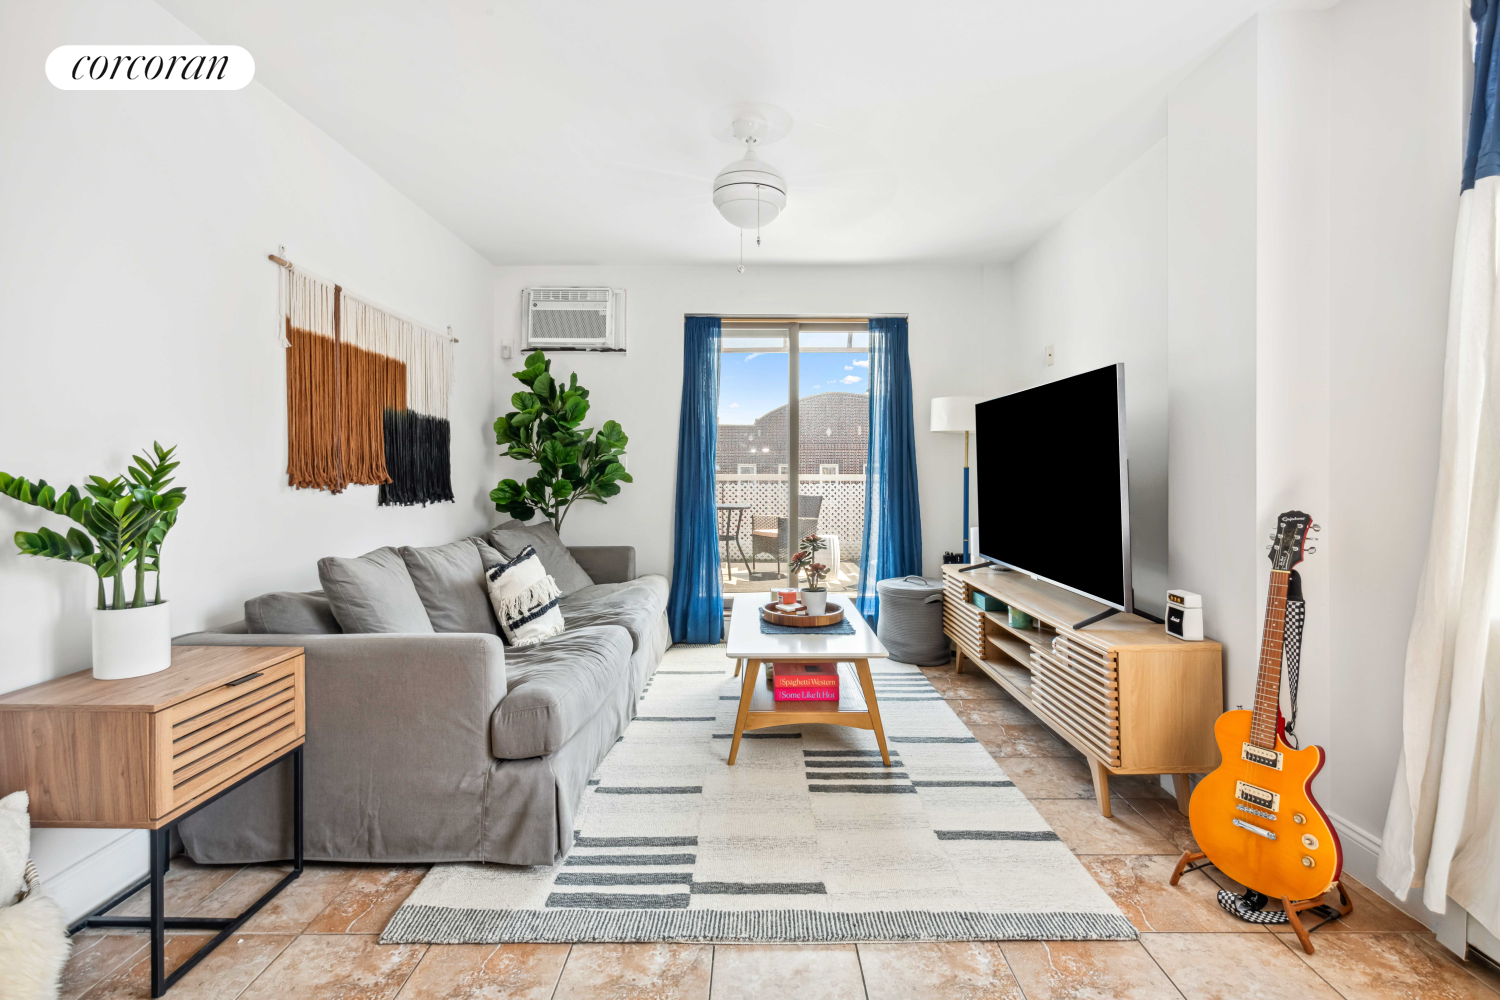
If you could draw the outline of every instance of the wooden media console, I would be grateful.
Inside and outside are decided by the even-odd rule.
[[[1180,812],[1187,813],[1189,774],[1210,772],[1221,760],[1213,736],[1214,721],[1223,710],[1221,645],[1212,641],[1182,641],[1166,634],[1164,627],[1134,614],[1119,613],[1077,630],[1072,626],[1108,610],[1107,606],[1019,572],[990,567],[969,570],[944,565],[944,629],[958,649],[954,672],[961,672],[967,659],[1088,759],[1100,814],[1110,816],[1109,775],[1172,774]],[[972,602],[977,590],[1036,619],[1032,629],[1012,628],[1005,612],[985,611]]]

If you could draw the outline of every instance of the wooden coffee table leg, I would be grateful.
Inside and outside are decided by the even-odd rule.
[[[854,662],[866,703],[868,715],[885,765],[889,767],[891,762],[879,710],[868,660],[861,659]]]
[[[728,762],[731,766],[735,763],[750,708],[754,685],[759,674],[761,661],[753,659],[745,659],[741,692]]]

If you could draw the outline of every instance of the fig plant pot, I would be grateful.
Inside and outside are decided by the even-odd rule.
[[[805,606],[809,615],[816,616],[825,614],[827,594],[826,588],[819,588],[815,590],[805,589],[800,591],[800,599]]]
[[[115,680],[145,675],[166,669],[171,663],[170,604],[165,602],[144,607],[113,610],[92,610],[92,674],[97,680]]]

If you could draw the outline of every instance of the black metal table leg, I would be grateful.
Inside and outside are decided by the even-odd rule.
[[[165,915],[164,882],[169,865],[170,835],[178,823],[284,760],[289,755],[284,753],[159,829],[148,831],[150,839],[150,869],[148,877],[73,924],[68,929],[70,935],[85,927],[145,928],[150,931],[151,997],[160,998],[198,963],[238,929],[283,889],[302,874],[304,866],[303,746],[299,746],[290,751],[293,769],[293,869],[243,912],[232,918],[169,917]],[[165,971],[165,932],[169,929],[217,930],[217,934],[168,975]],[[112,917],[103,915],[148,884],[150,889],[150,917]]]
[[[165,990],[163,984],[165,973],[165,913],[164,886],[170,830],[169,826],[149,831],[150,845],[150,941],[151,997],[160,997]]]

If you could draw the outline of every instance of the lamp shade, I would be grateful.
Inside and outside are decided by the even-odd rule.
[[[954,396],[932,398],[930,430],[934,432],[971,432],[975,430],[975,405],[985,398],[974,396]]]

